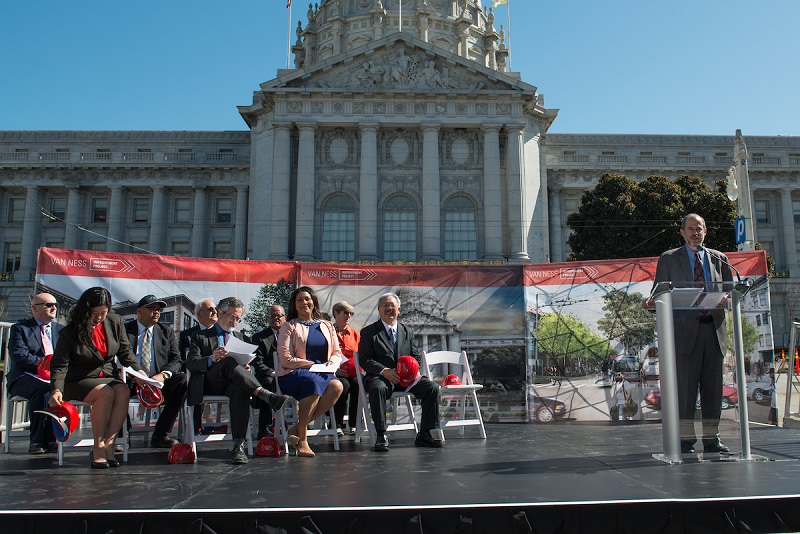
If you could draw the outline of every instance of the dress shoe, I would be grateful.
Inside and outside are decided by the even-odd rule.
[[[232,455],[232,459],[231,463],[235,465],[241,465],[246,464],[250,461],[244,450],[244,440],[235,440]]]
[[[695,452],[695,450],[692,443],[688,442],[681,442],[681,453],[684,454],[691,454]]]
[[[28,448],[28,453],[36,455],[40,454],[44,454],[46,451],[43,444],[37,443],[31,443]]]
[[[112,458],[114,459],[107,459],[106,461],[109,467],[112,468],[119,468],[121,464],[120,463],[116,458]]]
[[[52,443],[48,443],[46,448],[48,453],[57,453],[58,451],[58,443],[56,442],[50,442]]]
[[[152,435],[150,442],[150,448],[170,448],[178,442],[174,439],[167,435],[160,436]]]
[[[90,467],[93,469],[109,469],[109,464],[106,459],[98,460],[94,459],[93,449],[89,451],[90,463]]]
[[[340,437],[344,437],[344,430],[341,428],[337,428],[337,436]]]
[[[704,452],[709,453],[716,453],[725,454],[730,453],[729,447],[725,445],[718,439],[717,440],[709,443],[704,443]]]
[[[373,452],[388,452],[389,449],[387,436],[384,434],[378,434],[377,439],[373,448]]]
[[[279,395],[271,392],[261,387],[257,395],[259,399],[267,403],[274,412],[277,412],[281,410],[288,400],[289,397],[285,395]]]
[[[434,438],[429,431],[424,431],[417,434],[415,441],[415,446],[422,447],[441,448],[443,445],[443,441],[440,439]]]

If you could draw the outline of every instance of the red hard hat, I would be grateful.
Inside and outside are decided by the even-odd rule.
[[[138,396],[140,404],[144,407],[150,409],[160,406],[164,401],[164,396],[160,389],[148,384],[138,387]]]
[[[441,386],[458,385],[462,384],[460,377],[455,374],[449,374],[441,380]]]
[[[282,449],[277,439],[272,436],[266,436],[259,440],[256,449],[256,455],[260,456],[277,457],[281,456]]]
[[[417,377],[419,370],[419,365],[416,359],[413,356],[405,355],[399,357],[396,368],[396,372],[400,379],[398,384],[403,387],[407,387],[411,385]]]
[[[345,358],[341,363],[339,368],[345,373],[348,378],[356,378],[356,370],[353,358]]]
[[[176,443],[171,448],[168,455],[168,459],[169,463],[173,464],[194,463],[196,458],[191,445],[187,443]]]
[[[49,408],[45,410],[38,410],[34,413],[39,413],[52,418],[52,425],[55,438],[59,441],[64,442],[69,438],[69,435],[77,429],[79,420],[79,414],[77,408],[72,404],[65,401],[61,405]]]
[[[37,373],[39,377],[45,380],[50,380],[51,377],[50,372],[50,365],[53,355],[49,354],[40,359],[37,365]]]

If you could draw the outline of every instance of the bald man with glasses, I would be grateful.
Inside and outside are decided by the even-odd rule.
[[[30,441],[28,451],[31,455],[58,451],[49,418],[34,412],[46,409],[50,394],[50,382],[38,376],[38,364],[46,355],[52,355],[63,325],[56,322],[56,318],[58,305],[54,296],[47,293],[39,293],[32,298],[31,305],[32,317],[11,326],[9,342],[9,368],[7,372],[7,382],[11,396],[19,396],[28,400],[28,406],[30,425]]]

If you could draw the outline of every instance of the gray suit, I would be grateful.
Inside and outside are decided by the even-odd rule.
[[[695,444],[694,421],[697,390],[700,389],[703,421],[703,443],[708,444],[717,440],[722,396],[722,364],[727,345],[727,333],[724,311],[716,309],[703,313],[697,310],[673,310],[679,411],[681,422],[681,441],[685,444]],[[659,259],[656,271],[655,284],[666,281],[674,282],[675,287],[695,286],[692,266],[686,245],[663,253]],[[706,291],[728,291],[732,289],[732,273],[727,257],[719,251],[705,248]]]

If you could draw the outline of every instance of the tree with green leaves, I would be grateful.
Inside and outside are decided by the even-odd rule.
[[[479,352],[473,363],[474,377],[479,381],[490,379],[498,379],[510,389],[517,389],[513,385],[524,383],[526,375],[525,364],[525,356],[523,347],[486,347]]]
[[[541,358],[549,362],[545,365],[556,365],[563,375],[566,370],[576,368],[575,362],[582,365],[589,363],[599,366],[613,354],[613,350],[610,344],[573,315],[562,313],[546,313],[539,317],[538,339],[539,353]]]
[[[590,260],[657,256],[666,250],[679,246],[682,242],[679,232],[680,219],[688,213],[697,213],[705,219],[708,232],[706,242],[709,247],[724,251],[735,250],[734,221],[737,214],[735,203],[726,198],[726,182],[722,179],[710,187],[698,177],[682,176],[672,182],[667,177],[653,176],[639,183],[623,175],[604,173],[595,188],[584,193],[579,209],[567,217],[567,223],[573,232],[567,240],[572,252],[569,260]]]
[[[247,307],[248,313],[243,317],[249,328],[249,332],[254,333],[264,329],[268,324],[267,319],[269,308],[274,305],[279,305],[288,310],[289,299],[292,292],[295,288],[296,284],[285,279],[281,278],[276,284],[266,284],[261,287],[258,294],[250,303]]]
[[[759,339],[759,336],[756,328],[750,320],[746,316],[742,315],[742,322],[743,354],[748,355],[753,352]],[[726,316],[726,323],[728,340],[727,351],[729,354],[734,355],[733,326],[732,314],[728,313]]]
[[[641,304],[643,299],[642,294],[638,292],[630,293],[620,289],[614,289],[603,297],[605,303],[602,309],[606,314],[598,320],[598,328],[610,338],[618,340],[625,348],[626,354],[634,354],[650,343],[655,339],[656,320],[655,315],[643,309]]]

